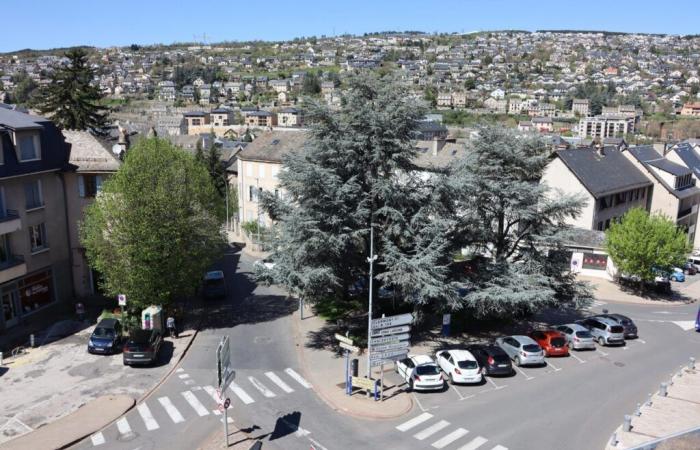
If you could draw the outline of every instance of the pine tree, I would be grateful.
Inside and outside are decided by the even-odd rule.
[[[449,224],[441,220],[438,190],[440,185],[424,178],[412,163],[417,153],[413,143],[419,119],[424,116],[426,109],[396,84],[366,75],[351,80],[340,111],[335,113],[320,104],[313,104],[309,111],[312,126],[307,146],[285,157],[279,176],[280,187],[286,194],[283,199],[267,193],[263,195],[263,206],[276,223],[273,244],[275,265],[272,271],[258,274],[284,286],[293,293],[313,302],[349,300],[352,285],[368,279],[368,257],[370,253],[370,226],[374,227],[375,277],[374,289],[392,286],[399,297],[415,304],[454,304],[457,295],[448,283],[449,245],[446,239]]]
[[[448,181],[451,190],[450,197],[454,199],[454,216],[456,223],[452,239],[456,249],[468,248],[474,258],[475,271],[470,279],[466,280],[469,292],[465,298],[466,305],[478,315],[506,315],[532,312],[545,305],[553,305],[562,300],[569,300],[582,303],[590,299],[590,293],[584,284],[575,281],[572,274],[567,274],[569,265],[562,252],[564,243],[571,230],[564,222],[568,217],[577,217],[584,204],[581,198],[552,191],[539,181],[549,160],[549,150],[539,138],[521,136],[512,131],[494,127],[480,127],[478,137],[470,143],[466,156],[457,166]]]
[[[78,130],[89,130],[96,133],[102,133],[106,122],[105,108],[99,104],[102,94],[99,89],[93,82],[95,71],[89,65],[87,54],[83,49],[72,49],[64,55],[70,60],[69,65],[56,69],[51,78],[51,83],[41,90],[38,102],[38,108],[41,113],[46,115],[58,126],[63,129]]]

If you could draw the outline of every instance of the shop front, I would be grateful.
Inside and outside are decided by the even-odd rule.
[[[0,317],[0,329],[13,327],[21,322],[22,318],[31,314],[55,302],[56,298],[54,294],[52,274],[51,269],[44,269],[4,284],[0,288],[0,305],[2,309],[2,314]]]

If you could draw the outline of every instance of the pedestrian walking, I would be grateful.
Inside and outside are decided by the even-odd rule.
[[[75,307],[76,313],[77,316],[79,321],[81,321],[81,322],[85,320],[85,308],[83,304],[84,303],[78,302]]]
[[[175,319],[172,315],[168,316],[168,317],[166,321],[166,326],[169,332],[170,337],[173,337],[178,338],[178,334],[176,326]]]

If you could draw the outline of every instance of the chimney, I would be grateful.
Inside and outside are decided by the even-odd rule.
[[[438,152],[444,147],[446,143],[446,139],[445,138],[441,138],[435,137],[432,141],[431,147],[433,156],[437,156]]]
[[[602,157],[605,156],[605,151],[604,147],[601,142],[597,142],[595,147],[598,155]]]
[[[121,152],[125,152],[129,149],[130,143],[130,142],[127,130],[120,125],[118,125],[118,139],[117,143],[121,148]]]

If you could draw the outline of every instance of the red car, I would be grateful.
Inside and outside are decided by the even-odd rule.
[[[530,333],[530,337],[537,342],[544,351],[545,356],[569,356],[569,348],[566,339],[559,331],[553,330],[544,330],[542,331],[538,330]]]

